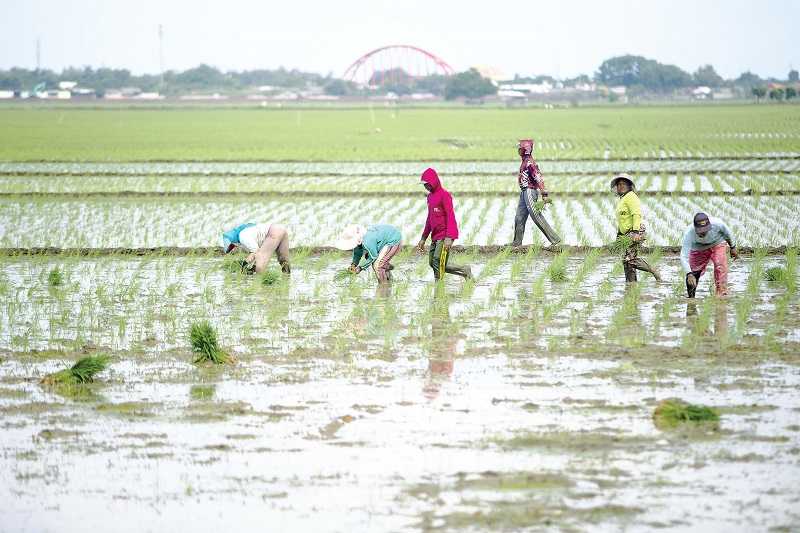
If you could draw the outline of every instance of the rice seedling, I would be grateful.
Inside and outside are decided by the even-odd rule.
[[[270,286],[274,285],[282,280],[282,274],[276,270],[266,270],[261,276],[261,284],[265,286]]]
[[[349,269],[339,269],[335,274],[333,278],[335,282],[340,283],[348,283],[356,278],[356,274]]]
[[[778,266],[767,268],[764,274],[765,280],[771,282],[779,282],[784,283],[788,281],[788,273],[786,269]]]
[[[610,253],[614,255],[620,255],[624,254],[627,249],[634,243],[631,237],[627,235],[619,235],[614,242],[610,243],[607,247]]]
[[[108,357],[104,355],[98,356],[90,356],[82,358],[69,368],[47,375],[41,380],[41,384],[48,386],[73,386],[93,383],[95,375],[102,371],[107,367]]]
[[[653,419],[656,427],[663,430],[676,428],[681,425],[687,423],[710,423],[715,424],[719,422],[720,416],[717,410],[706,406],[690,404],[682,400],[675,398],[660,401],[653,413]]]
[[[210,362],[216,364],[231,363],[235,360],[228,354],[221,350],[218,344],[216,332],[208,321],[203,321],[192,324],[190,331],[190,342],[193,352],[198,354],[192,363]]]
[[[48,277],[48,285],[52,287],[58,287],[62,285],[64,280],[63,273],[56,267],[49,272]]]
[[[547,268],[547,273],[551,282],[564,282],[568,280],[566,269],[567,255],[567,251],[562,251],[556,256]]]

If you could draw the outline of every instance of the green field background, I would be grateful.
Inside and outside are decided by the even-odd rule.
[[[548,109],[449,108],[438,109],[387,107],[351,109],[168,109],[0,108],[0,160],[9,161],[379,161],[500,160],[515,159],[515,140],[532,136],[539,143],[535,154],[542,159],[622,158],[672,156],[746,156],[782,152],[800,152],[800,105],[698,105],[651,107],[615,107]]]

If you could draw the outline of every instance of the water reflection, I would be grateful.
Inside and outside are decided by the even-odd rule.
[[[458,333],[455,329],[449,313],[450,298],[445,291],[444,284],[437,284],[431,306],[431,330],[428,360],[428,373],[423,392],[428,399],[435,399],[439,394],[442,384],[448,380],[453,373],[454,363],[458,342]]]

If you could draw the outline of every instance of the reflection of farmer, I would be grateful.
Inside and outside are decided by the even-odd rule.
[[[731,255],[734,260],[738,258],[738,253],[733,237],[726,225],[717,221],[711,221],[706,213],[697,213],[694,217],[693,224],[685,231],[681,251],[681,260],[683,269],[686,274],[686,284],[688,296],[694,298],[699,279],[710,261],[714,266],[714,276],[717,296],[727,295],[727,278],[728,270],[727,251],[729,246]]]
[[[615,191],[619,198],[616,209],[617,227],[617,237],[619,242],[624,237],[631,240],[624,242],[625,246],[623,260],[626,282],[637,282],[636,269],[651,273],[657,281],[661,281],[657,271],[650,266],[644,259],[638,257],[639,246],[645,239],[645,227],[643,223],[641,204],[635,190],[635,186],[631,178],[628,174],[623,173],[616,176],[611,182],[611,189]]]
[[[444,273],[456,274],[468,279],[472,278],[471,269],[467,266],[461,266],[449,264],[449,252],[454,240],[458,238],[458,229],[451,194],[442,187],[435,169],[427,168],[422,175],[421,181],[428,192],[427,202],[428,206],[427,218],[421,239],[416,247],[420,253],[424,252],[425,243],[430,234],[432,242],[429,254],[429,263],[434,272],[435,280],[443,279]]]
[[[287,229],[283,226],[278,224],[264,223],[257,224],[251,223],[244,223],[222,233],[222,248],[226,254],[240,247],[250,253],[246,259],[247,263],[253,266],[256,273],[260,273],[266,271],[266,266],[273,254],[277,252],[277,259],[284,273],[290,273],[289,252],[289,238]]]
[[[530,139],[523,139],[518,142],[518,152],[522,160],[518,176],[518,183],[520,190],[520,195],[515,218],[514,239],[512,245],[516,247],[521,246],[528,216],[532,219],[552,245],[558,243],[562,240],[555,232],[541,214],[541,207],[537,202],[540,190],[544,204],[550,202],[539,167],[532,157],[534,141]]]
[[[391,225],[385,224],[379,224],[367,227],[356,225],[347,227],[334,244],[336,248],[342,250],[353,250],[353,255],[350,270],[355,273],[359,273],[371,265],[380,285],[391,281],[391,271],[393,267],[391,260],[401,248],[401,234],[399,229]]]
[[[440,285],[435,289],[431,312],[431,343],[428,368],[429,372],[428,380],[423,389],[425,396],[430,399],[434,399],[438,395],[442,382],[452,375],[454,367],[454,360],[458,339],[453,333],[449,310],[449,301],[444,291],[444,286]]]

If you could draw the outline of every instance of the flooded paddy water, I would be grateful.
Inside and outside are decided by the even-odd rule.
[[[683,298],[679,260],[673,255],[652,256],[667,281],[661,284],[643,278],[637,287],[625,288],[619,260],[597,252],[567,257],[566,282],[552,282],[547,271],[558,254],[533,248],[524,253],[455,254],[454,261],[473,263],[475,283],[453,278],[436,287],[426,260],[405,249],[397,259],[393,286],[384,292],[366,272],[352,281],[337,281],[336,273],[350,262],[346,254],[295,255],[293,275],[267,287],[256,277],[226,272],[222,257],[2,257],[0,325],[0,420],[4,436],[0,448],[0,496],[15,503],[0,509],[0,523],[25,531],[105,530],[204,529],[215,523],[232,530],[399,531],[556,529],[795,530],[800,524],[800,402],[800,304],[791,286],[763,280],[764,268],[786,264],[786,256],[751,256],[733,264],[729,299],[712,298],[706,275],[695,303]],[[40,386],[39,379],[86,354],[109,354],[111,366],[77,396]],[[721,422],[665,431],[655,426],[652,416],[658,401],[673,397],[717,408]],[[193,365],[188,340],[189,324],[207,318],[217,330],[221,346],[238,359],[234,366]],[[58,268],[62,284],[50,287],[47,276]]]
[[[401,227],[405,244],[415,244],[424,223],[425,207],[416,163],[203,163],[0,163],[0,498],[0,530],[31,531],[253,530],[288,531],[621,530],[794,531],[800,528],[800,301],[797,296],[797,246],[800,241],[800,159],[792,152],[750,158],[703,154],[681,157],[652,153],[641,159],[542,162],[554,202],[545,213],[568,247],[541,250],[541,236],[528,230],[521,253],[503,247],[511,238],[516,200],[514,165],[493,161],[451,162],[438,166],[454,195],[463,246],[451,260],[472,264],[475,281],[450,278],[436,285],[426,260],[406,245],[395,259],[392,287],[382,290],[368,271],[351,280],[338,276],[351,257],[324,251],[343,224],[385,222]],[[748,253],[731,268],[729,298],[710,296],[711,272],[704,275],[696,302],[686,299],[679,259],[672,251],[697,209],[725,220]],[[284,222],[291,231],[293,273],[273,284],[226,269],[226,258],[208,252],[222,227],[247,220]],[[659,284],[641,274],[639,285],[625,287],[621,261],[601,248],[615,238],[609,174],[623,169],[638,174],[652,261],[666,280]],[[669,397],[713,407],[720,421],[666,428],[653,422],[656,406]],[[39,384],[44,375],[67,368],[81,357],[108,355],[110,359],[94,383],[67,390]],[[188,331],[198,321],[209,321],[234,365],[195,365]],[[787,270],[784,281],[766,281],[770,266]],[[551,274],[558,262],[565,264],[566,282]],[[31,255],[27,249],[56,248]]]

